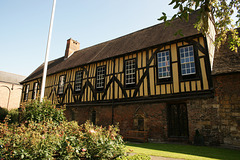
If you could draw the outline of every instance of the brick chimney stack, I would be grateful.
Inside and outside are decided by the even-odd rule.
[[[65,59],[66,59],[70,56],[76,51],[80,49],[80,43],[70,38],[70,39],[67,40],[67,44],[65,52]]]

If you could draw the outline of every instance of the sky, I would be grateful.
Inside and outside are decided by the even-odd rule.
[[[53,25],[52,36],[49,54],[49,61],[64,56],[67,39],[71,38],[80,42],[80,49],[92,46],[99,43],[114,39],[139,30],[152,26],[161,22],[157,20],[162,14],[163,11],[170,16],[174,14],[174,10],[168,4],[171,0],[87,0],[57,0],[54,20]],[[29,75],[39,66],[44,62],[46,50],[49,28],[52,9],[53,0],[0,0],[0,71],[8,72],[25,76]]]

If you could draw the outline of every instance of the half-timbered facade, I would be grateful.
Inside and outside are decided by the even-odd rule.
[[[87,120],[91,120],[94,124],[101,125],[106,125],[119,123],[122,135],[125,135],[128,130],[144,130],[149,132],[149,140],[157,141],[180,140],[192,141],[196,129],[201,129],[204,124],[199,124],[199,119],[200,115],[194,111],[195,103],[199,104],[201,100],[213,97],[213,87],[211,73],[211,69],[214,53],[214,47],[213,42],[215,34],[214,30],[210,30],[209,35],[204,36],[193,27],[193,25],[198,17],[196,12],[191,15],[188,23],[182,21],[178,19],[174,20],[169,27],[165,27],[163,23],[94,46],[79,50],[79,43],[71,39],[68,40],[65,56],[50,62],[49,61],[45,92],[45,96],[57,105],[66,105],[67,109],[66,114],[69,120],[75,120],[82,124]],[[25,86],[23,90],[22,102],[34,99],[40,94],[41,81],[43,65],[42,65],[21,83]],[[178,30],[182,30],[184,36],[174,35]]]

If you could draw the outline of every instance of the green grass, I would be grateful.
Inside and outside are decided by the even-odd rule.
[[[149,143],[138,143],[140,144],[132,143],[127,143],[126,146],[127,151],[132,150],[133,153],[142,153],[148,155],[166,157],[177,158],[191,160],[217,160],[215,159],[222,160],[240,160],[240,152],[239,150],[235,150],[220,148],[213,147],[199,146],[187,145],[173,144],[169,144]]]

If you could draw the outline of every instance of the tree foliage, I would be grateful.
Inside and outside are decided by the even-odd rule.
[[[238,33],[236,29],[234,28],[240,27],[240,0],[227,0],[229,1],[223,0],[172,0],[169,4],[169,5],[173,5],[173,9],[178,9],[178,12],[172,16],[172,18],[168,22],[166,13],[161,13],[163,14],[159,19],[159,20],[163,20],[165,23],[169,24],[170,21],[176,18],[180,18],[180,19],[188,21],[189,19],[189,14],[194,11],[199,10],[200,14],[199,18],[194,26],[205,35],[208,33],[209,29],[209,23],[208,22],[209,18],[214,21],[215,28],[217,35],[216,40],[215,38],[215,43],[218,48],[228,39],[229,46],[232,51],[234,50],[237,51],[237,49],[240,45],[240,38]],[[236,19],[236,21],[234,22],[232,18],[234,15]],[[230,31],[232,33],[230,34],[226,34]],[[231,36],[227,38],[227,35]]]

